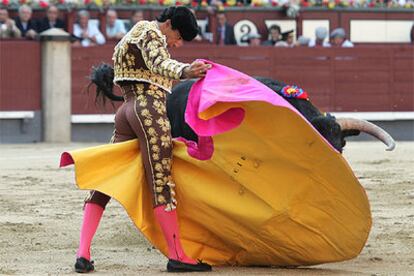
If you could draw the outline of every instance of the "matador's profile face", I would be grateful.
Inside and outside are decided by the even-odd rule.
[[[171,20],[168,20],[160,24],[160,31],[166,36],[167,44],[168,47],[181,47],[183,44],[183,40],[181,36],[179,31],[175,29],[173,29],[171,24]]]

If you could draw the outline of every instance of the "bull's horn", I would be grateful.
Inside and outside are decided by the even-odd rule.
[[[391,151],[395,148],[396,144],[393,138],[386,131],[374,124],[367,121],[353,118],[337,118],[336,121],[340,126],[342,130],[348,130],[355,129],[369,134],[375,137],[384,143],[387,147],[386,151]]]

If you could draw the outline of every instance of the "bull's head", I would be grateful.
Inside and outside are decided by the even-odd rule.
[[[350,118],[341,118],[335,119],[335,117],[329,115],[327,116],[319,116],[311,120],[312,125],[316,128],[321,135],[325,137],[332,146],[340,152],[342,153],[344,147],[346,143],[346,137],[359,135],[362,132],[369,134],[375,137],[381,141],[387,146],[386,150],[390,151],[395,148],[395,142],[391,136],[384,130],[374,124],[367,121],[358,119]]]

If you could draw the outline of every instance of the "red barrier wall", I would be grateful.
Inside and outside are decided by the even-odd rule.
[[[86,89],[89,82],[88,77],[91,71],[92,66],[97,65],[103,62],[112,64],[112,54],[114,45],[104,45],[104,46],[84,48],[72,48],[72,114],[110,113],[114,113],[115,108],[112,108],[111,104],[107,104],[105,108],[95,104],[94,96],[93,93],[88,94]],[[94,92],[92,88],[90,92]]]
[[[181,61],[190,62],[197,58],[205,58],[237,69],[252,76],[265,76],[275,78],[291,84],[296,84],[308,91],[313,102],[322,109],[328,111],[414,111],[414,50],[413,46],[389,47],[365,47],[350,49],[338,49],[330,48],[322,49],[300,48],[287,49],[281,48],[263,47],[257,48],[200,46],[198,47],[184,47],[172,50],[173,57]],[[113,46],[84,49],[74,49],[72,70],[73,78],[73,113],[103,113],[91,104],[85,106],[87,98],[80,92],[87,83],[85,76],[89,74],[91,66],[102,61],[110,62]],[[106,112],[110,114],[114,110],[108,105]],[[89,96],[89,102],[93,104],[93,98]]]
[[[414,46],[387,46],[357,47],[352,49],[330,48],[323,49],[297,48],[290,49],[267,47],[250,48],[246,47],[218,47],[206,45],[188,46],[172,50],[173,57],[179,60],[190,62],[197,58],[205,58],[237,69],[248,74],[271,77],[293,84],[297,84],[309,92],[312,101],[323,110],[330,111],[414,111]],[[0,111],[13,110],[39,110],[41,106],[41,89],[40,46],[38,42],[18,41],[0,41]],[[107,104],[106,110],[95,106],[93,94],[87,95],[85,91],[91,67],[102,62],[112,63],[111,59],[114,45],[106,45],[101,47],[81,48],[72,48],[72,113],[77,114],[112,113],[116,110]]]
[[[41,61],[40,44],[36,42],[20,41],[0,41],[0,111],[12,111],[37,110],[41,110]]]

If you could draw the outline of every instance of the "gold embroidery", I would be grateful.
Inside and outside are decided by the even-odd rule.
[[[166,113],[166,106],[164,102],[158,100],[154,100],[153,103],[153,107],[157,112],[158,114],[163,115]]]
[[[160,138],[161,142],[161,145],[165,148],[169,148],[171,144],[171,137],[166,135],[162,135]]]
[[[146,107],[147,105],[147,100],[145,97],[143,98],[139,101],[139,105],[142,107]]]
[[[151,118],[152,117],[148,109],[144,109],[141,111],[141,115],[144,117]]]
[[[157,120],[157,124],[159,125],[163,132],[168,132],[170,129],[170,125],[168,120],[161,117]]]
[[[171,160],[169,159],[164,158],[161,162],[164,168],[166,169],[170,169],[171,165]],[[169,180],[172,181],[172,179],[170,176]]]
[[[167,49],[166,37],[160,31],[156,22],[141,21],[135,25],[129,33],[125,35],[123,39],[118,43],[114,50],[113,60],[114,62],[114,79],[115,83],[124,80],[132,80],[148,82],[170,92],[172,85],[172,79],[180,79],[183,69],[190,65],[188,64],[179,62],[170,58],[170,55]]]
[[[145,119],[144,121],[144,125],[147,126],[151,126],[152,124],[152,120],[150,119]]]
[[[136,96],[135,112],[145,133],[147,141],[147,149],[152,175],[152,183],[154,194],[154,201],[156,205],[160,205],[165,204],[167,209],[171,210],[175,209],[176,200],[174,199],[175,193],[173,189],[174,185],[172,182],[171,171],[171,158],[169,157],[171,153],[172,143],[170,131],[171,129],[170,123],[166,115],[166,94],[156,85],[143,84],[139,83],[131,86]]]
[[[148,128],[147,133],[151,136],[158,136],[157,132],[156,131],[153,127],[149,127],[151,128]]]
[[[165,197],[164,196],[160,194],[161,195],[158,195],[157,199],[159,203],[163,204],[166,203]]]
[[[147,70],[140,68],[139,69],[129,68],[125,65],[124,68],[115,65],[114,70],[115,77],[114,80],[116,82],[124,80],[133,80],[146,81],[150,83],[154,83],[160,86],[168,91],[170,91],[173,83],[173,80],[166,78],[156,74],[152,74],[149,70]]]
[[[163,172],[163,168],[161,164],[159,163],[155,163],[154,167],[156,171],[161,172]]]
[[[151,143],[149,144],[156,144],[158,140],[156,137],[151,137],[149,142]]]
[[[159,158],[159,154],[158,153],[154,153],[153,152],[152,157],[155,161],[157,161],[161,158]]]
[[[152,145],[151,148],[153,152],[158,153],[160,152],[160,147],[159,149],[158,145]]]

